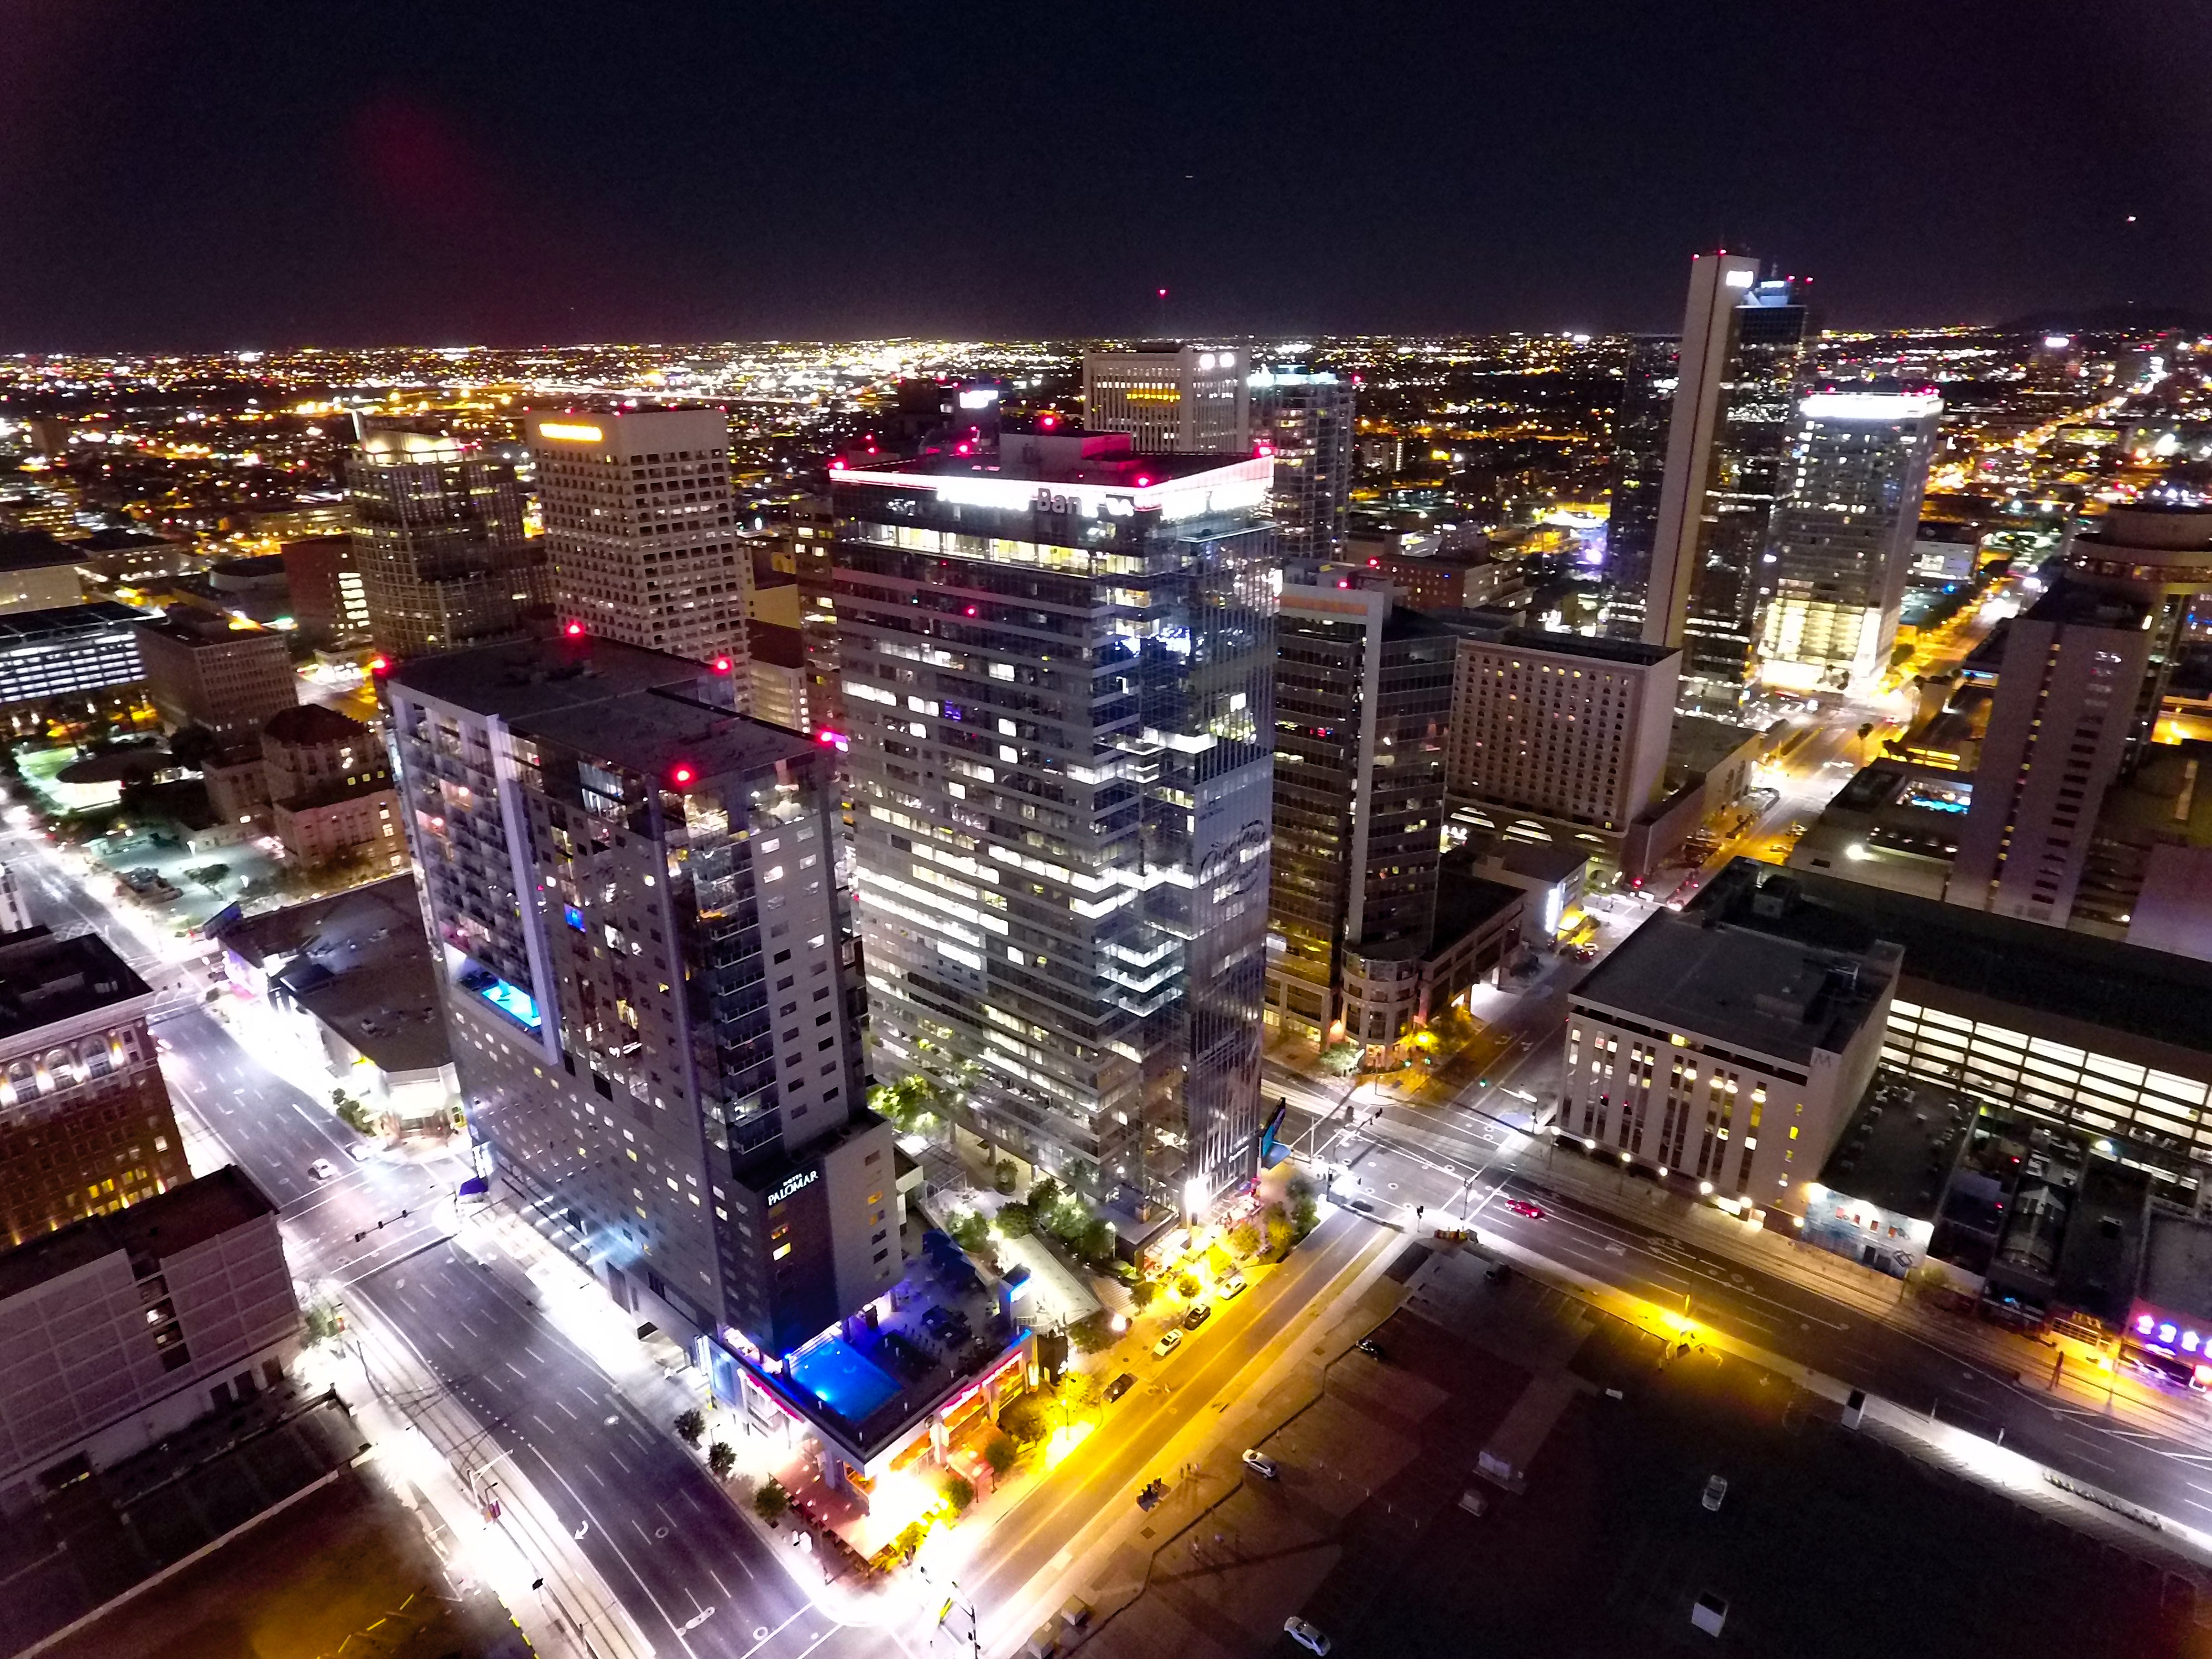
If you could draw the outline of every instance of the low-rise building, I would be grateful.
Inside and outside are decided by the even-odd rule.
[[[146,1018],[155,994],[97,933],[58,939],[41,926],[0,939],[0,1235],[15,1246],[82,1218],[153,1197],[190,1179],[189,1168]]]
[[[276,1206],[235,1166],[221,1169],[115,1214],[88,1217],[0,1255],[0,1510],[21,1510],[40,1496],[153,1445],[200,1418],[278,1383],[300,1347],[302,1324],[276,1223]]]
[[[382,747],[368,727],[326,706],[309,702],[273,715],[262,731],[262,759],[266,775],[266,790],[274,828],[289,853],[311,866],[355,855],[368,859],[390,870],[404,865],[407,853],[398,823],[398,799]]]
[[[1972,800],[1972,780],[1949,770],[1903,760],[1884,760],[1861,769],[1833,798],[1794,845],[1788,861],[1792,869],[1830,872],[1847,878],[1941,900],[1958,847],[1959,832]]]
[[[172,730],[196,725],[211,731],[229,751],[256,744],[260,726],[271,716],[297,703],[296,683],[283,634],[197,607],[178,605],[163,618],[137,623],[138,642],[153,702],[164,724]]]
[[[11,736],[33,735],[56,723],[100,726],[131,723],[145,710],[149,694],[137,628],[146,613],[112,602],[98,601],[51,609],[20,611],[0,617],[0,714]]]
[[[76,544],[61,540],[43,529],[0,532],[0,614],[75,605],[84,598]]]

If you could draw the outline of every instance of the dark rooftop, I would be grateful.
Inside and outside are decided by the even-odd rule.
[[[1481,877],[1453,857],[1447,857],[1439,867],[1435,920],[1426,955],[1436,957],[1505,909],[1525,903],[1526,893],[1521,889]]]
[[[1513,648],[1632,665],[1652,666],[1680,655],[1679,647],[1655,646],[1638,641],[1616,639],[1528,628],[1509,623],[1502,626],[1498,619],[1514,614],[1498,610],[1437,610],[1425,613],[1461,636],[1484,641]]]
[[[0,615],[0,650],[33,641],[45,642],[57,635],[100,631],[151,620],[147,612],[114,601],[99,600],[80,605],[22,611]]]
[[[774,666],[793,670],[804,667],[804,636],[798,628],[750,620],[746,626],[746,647],[750,657]]]
[[[268,639],[283,647],[283,635],[265,629],[234,627],[229,615],[197,605],[173,605],[160,617],[138,617],[137,623],[143,632],[161,635],[189,647],[213,648],[249,640]]]
[[[82,549],[41,529],[0,532],[0,570],[20,570],[76,565],[82,556]]]
[[[0,1255],[0,1300],[13,1297],[119,1251],[164,1260],[264,1216],[276,1216],[277,1208],[242,1170],[230,1165],[118,1211],[83,1218]]]
[[[817,744],[800,734],[663,690],[641,690],[583,708],[557,708],[514,723],[516,730],[593,756],[640,776],[660,778],[681,765],[690,767],[702,780],[752,771],[781,760],[800,758],[816,751]]]
[[[598,637],[556,636],[514,641],[403,661],[390,672],[390,684],[437,701],[513,721],[573,708],[593,705],[654,687],[684,691],[711,677],[705,665],[665,653]]]
[[[1820,1183],[1833,1192],[1897,1214],[1934,1223],[1944,1184],[1978,1106],[1972,1097],[1941,1084],[1908,1076],[1884,1066],[1877,1072],[1820,1174]]]
[[[1821,948],[1855,952],[1881,939],[1903,947],[1902,981],[1929,982],[2020,1010],[2033,1030],[2036,1018],[2107,1029],[2212,1054],[2212,963],[1808,872],[1782,872],[1740,858],[1717,872],[1688,906],[1689,917],[1714,917]],[[1754,911],[1754,890],[1762,881],[1790,883],[1786,901]]]
[[[283,744],[305,745],[365,742],[370,736],[369,727],[337,710],[320,703],[308,702],[282,710],[271,716],[263,727],[264,734]]]
[[[0,1040],[6,1040],[115,1004],[152,994],[151,989],[100,935],[89,933],[58,939],[43,926],[0,939]]]

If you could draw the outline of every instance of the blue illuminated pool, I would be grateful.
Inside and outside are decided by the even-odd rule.
[[[860,1424],[899,1392],[898,1385],[884,1371],[874,1365],[841,1339],[830,1338],[804,1351],[791,1362],[790,1376],[819,1401],[851,1424]]]

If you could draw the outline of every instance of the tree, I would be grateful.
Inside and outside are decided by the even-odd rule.
[[[998,1419],[999,1428],[1021,1447],[1026,1448],[1043,1439],[1050,1430],[1050,1412],[1045,1402],[1034,1394],[1025,1394],[1002,1408]]]
[[[1063,1377],[1060,1392],[1063,1402],[1071,1408],[1079,1408],[1097,1403],[1099,1390],[1097,1379],[1087,1373],[1071,1371]]]
[[[1002,1478],[1011,1470],[1018,1460],[1019,1454],[1015,1443],[1003,1433],[990,1437],[985,1444],[982,1454],[994,1475]]]
[[[1063,1190],[1057,1178],[1048,1173],[1041,1175],[1031,1185],[1027,1194],[1027,1202],[1032,1209],[1042,1212],[1050,1211],[1060,1200]]]
[[[1083,1261],[1094,1267],[1102,1267],[1114,1260],[1116,1234],[1113,1224],[1103,1218],[1094,1218],[1087,1222],[1076,1244],[1078,1253]]]
[[[946,1230],[957,1244],[969,1255],[979,1255],[988,1247],[989,1224],[979,1212],[963,1211],[949,1223]]]
[[[777,1480],[771,1478],[763,1484],[754,1498],[754,1506],[760,1517],[773,1526],[790,1508],[789,1495]]]
[[[1233,1264],[1229,1253],[1218,1244],[1209,1249],[1206,1257],[1207,1267],[1217,1278],[1224,1276],[1231,1271]]]
[[[696,1407],[686,1409],[676,1417],[673,1425],[677,1433],[686,1443],[696,1449],[699,1444],[705,1432],[705,1420],[702,1414]]]
[[[945,1500],[955,1515],[962,1514],[973,1504],[975,1493],[973,1486],[966,1478],[957,1472],[948,1471],[941,1481],[940,1489]]]
[[[216,862],[191,869],[186,872],[192,880],[210,890],[216,889],[230,873],[230,867],[225,863]]]
[[[1198,1296],[1201,1288],[1200,1282],[1192,1273],[1185,1273],[1178,1279],[1176,1287],[1179,1294],[1187,1298],[1192,1298]]]
[[[1131,1297],[1135,1307],[1140,1311],[1148,1306],[1157,1297],[1159,1288],[1156,1281],[1147,1279],[1139,1279],[1130,1288]]]
[[[211,730],[196,724],[183,726],[171,738],[168,746],[170,755],[179,767],[189,770],[203,770],[208,762],[219,757],[222,747],[221,740]]]
[[[1291,1220],[1279,1204],[1269,1206],[1264,1216],[1268,1255],[1278,1260],[1285,1254],[1295,1241]]]
[[[1014,1193],[1018,1174],[1017,1167],[1011,1159],[1001,1160],[997,1165],[994,1175],[994,1187],[999,1193],[1010,1196]]]
[[[1318,1206],[1316,1199],[1310,1194],[1298,1196],[1296,1200],[1291,1220],[1292,1243],[1301,1240],[1313,1231],[1319,1220]]]
[[[1034,1230],[1035,1217],[1030,1206],[1017,1201],[1011,1201],[1001,1206],[996,1216],[996,1230],[1003,1237],[1011,1240],[1029,1237]]]
[[[1228,1243],[1231,1249],[1238,1258],[1249,1258],[1258,1249],[1261,1241],[1258,1231],[1249,1220],[1239,1222],[1229,1231]]]
[[[307,1340],[309,1346],[336,1336],[342,1331],[342,1317],[336,1304],[326,1300],[320,1300],[310,1304],[306,1315]]]
[[[1112,1328],[1109,1316],[1101,1310],[1070,1325],[1068,1333],[1071,1342],[1079,1352],[1087,1355],[1102,1352],[1112,1346],[1118,1336]]]
[[[1345,1039],[1329,1046],[1320,1055],[1320,1065],[1326,1073],[1339,1077],[1348,1076],[1357,1070],[1364,1051],[1362,1044],[1350,1039]]]
[[[710,1469],[716,1478],[727,1480],[737,1462],[736,1451],[728,1443],[717,1440],[713,1443],[707,1455]]]
[[[866,1101],[870,1108],[891,1121],[903,1133],[926,1133],[941,1120],[942,1095],[936,1083],[925,1074],[915,1073],[870,1090]]]

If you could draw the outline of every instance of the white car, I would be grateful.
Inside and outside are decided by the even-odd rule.
[[[363,1141],[349,1145],[346,1149],[349,1158],[356,1163],[366,1163],[376,1156],[377,1147],[368,1142]]]
[[[1312,1623],[1295,1616],[1286,1618],[1283,1627],[1284,1632],[1300,1645],[1316,1656],[1328,1656],[1331,1650],[1331,1644],[1327,1635]]]
[[[1181,1346],[1183,1337],[1182,1329],[1171,1328],[1162,1337],[1152,1350],[1156,1358],[1164,1358],[1170,1356]]]
[[[1703,1506],[1708,1511],[1719,1511],[1729,1489],[1729,1483],[1725,1477],[1715,1474],[1710,1477],[1704,1488],[1701,1499]]]
[[[327,1182],[335,1179],[339,1172],[328,1159],[318,1158],[310,1165],[310,1173],[319,1181]]]
[[[1255,1449],[1247,1449],[1241,1454],[1241,1460],[1244,1467],[1265,1479],[1272,1480],[1279,1479],[1279,1468],[1273,1461]]]
[[[1241,1273],[1232,1273],[1220,1282],[1217,1288],[1217,1296],[1222,1300],[1232,1299],[1246,1289],[1246,1281]]]

